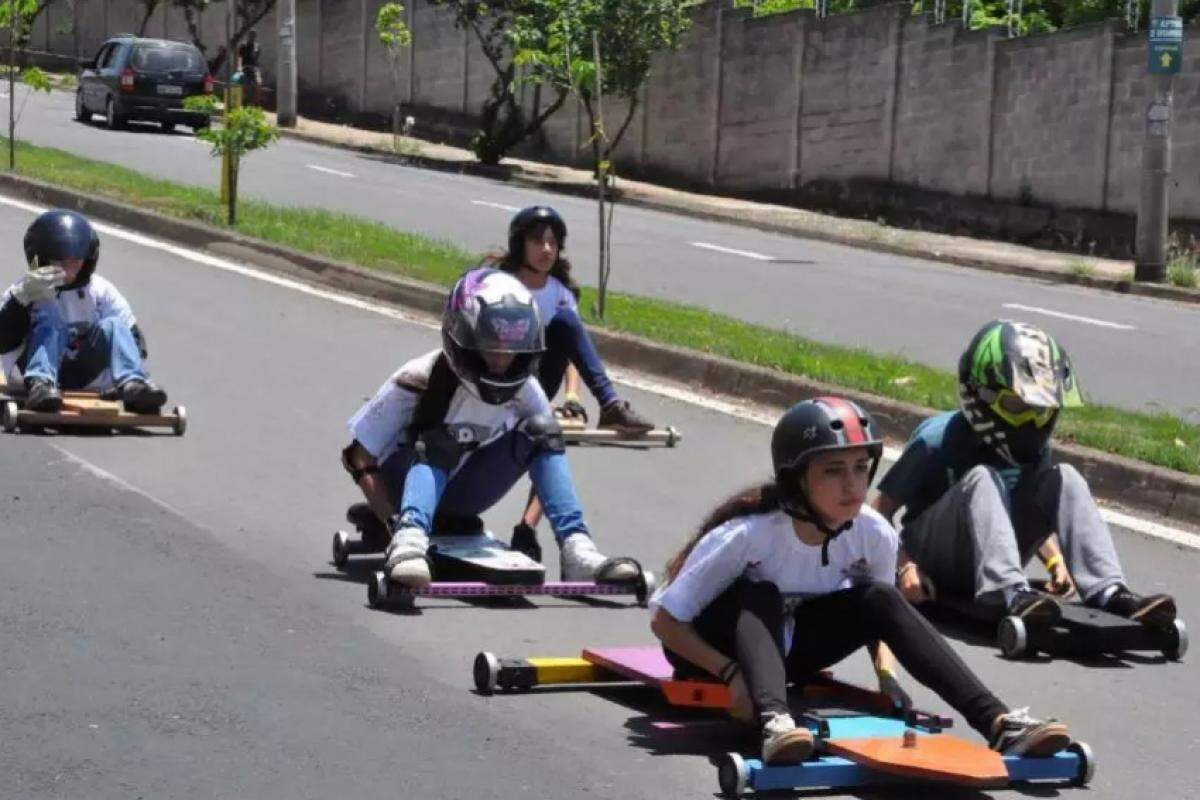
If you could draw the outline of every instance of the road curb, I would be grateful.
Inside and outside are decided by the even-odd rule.
[[[617,188],[618,198],[621,202],[647,209],[683,215],[702,220],[729,224],[905,257],[916,258],[991,272],[1140,296],[1200,305],[1200,289],[1188,289],[1165,284],[1150,284],[1063,271],[1042,269],[1024,264],[943,251],[936,248],[886,241],[797,222],[789,223],[757,218],[730,210],[698,208],[688,203],[674,203],[645,196],[634,190]],[[398,163],[430,170],[482,177],[530,188],[579,197],[594,197],[594,189],[574,183],[549,180],[529,172],[517,162],[496,166],[446,160],[423,155],[394,155]],[[291,129],[279,129],[282,136],[309,143],[370,155],[392,154],[372,146],[332,141],[317,135]]]
[[[199,223],[173,218],[116,201],[87,196],[79,192],[11,174],[0,174],[0,191],[17,198],[51,206],[70,208],[137,232],[250,263],[262,269],[433,314],[441,313],[445,295],[444,288],[304,253]],[[593,327],[589,329],[602,356],[613,364],[682,382],[716,393],[778,407],[785,407],[801,397],[834,393],[854,399],[872,412],[887,439],[904,441],[916,425],[936,411],[740,362],[727,358],[656,343],[634,336]],[[1084,473],[1097,496],[1125,505],[1182,521],[1200,524],[1200,478],[1068,443],[1054,444],[1060,459]]]

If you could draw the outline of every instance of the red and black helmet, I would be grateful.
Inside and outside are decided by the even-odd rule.
[[[877,434],[870,415],[857,404],[843,398],[828,396],[800,402],[790,408],[777,423],[772,436],[771,447],[774,472],[782,509],[791,516],[814,524],[827,535],[826,543],[849,527],[851,522],[836,530],[828,527],[815,512],[806,495],[801,478],[808,463],[818,453],[862,447],[866,448],[871,458],[870,477],[872,481],[883,454],[883,442]],[[827,563],[827,552],[823,552],[823,563]]]

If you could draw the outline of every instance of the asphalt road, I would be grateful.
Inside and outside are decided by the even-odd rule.
[[[1200,421],[1200,371],[1193,368],[1200,351],[1194,307],[989,273],[818,242],[632,207],[619,209],[615,229],[613,289],[693,304],[820,341],[900,355],[950,371],[970,336],[990,317],[1022,318],[1051,329],[1074,356],[1086,396],[1095,401],[1133,409],[1166,410]],[[581,198],[554,196],[475,177],[457,176],[400,166],[381,158],[283,139],[271,149],[250,156],[240,177],[244,194],[286,205],[317,206],[378,220],[398,228],[442,238],[478,253],[504,244],[508,219],[516,208],[537,202],[553,203],[570,224],[569,251],[582,282],[593,283],[596,244],[594,204]],[[205,145],[187,133],[161,134],[157,126],[136,125],[121,133],[73,122],[73,94],[57,92],[29,99],[18,130],[19,138],[124,165],[182,183],[215,186],[218,170]]]
[[[373,611],[365,605],[364,570],[343,576],[328,563],[329,539],[356,493],[338,463],[346,419],[400,361],[437,345],[430,328],[201,264],[104,234],[101,270],[127,294],[148,337],[151,371],[192,415],[187,436],[0,436],[0,535],[7,555],[0,568],[0,798],[314,798],[397,795],[434,798],[705,798],[717,791],[715,772],[702,753],[727,748],[727,742],[650,736],[648,722],[663,712],[630,696],[569,692],[483,698],[471,692],[470,660],[483,648],[507,655],[575,655],[584,646],[650,642],[646,610],[537,598],[524,608],[491,608],[428,600],[414,616]],[[1100,768],[1089,799],[1126,800],[1152,789],[1157,797],[1193,797],[1200,793],[1196,660],[1170,664],[1151,656],[1091,662],[1005,662],[991,648],[956,640],[955,647],[1004,700],[1065,719],[1097,752]],[[767,473],[767,426],[622,387],[639,408],[686,431],[679,449],[642,452],[573,449],[570,460],[601,548],[661,565],[716,500]],[[1119,530],[1115,534],[1136,588],[1177,592],[1184,616],[1200,620],[1199,553]],[[525,494],[520,487],[486,517],[490,527],[506,536]],[[33,214],[0,205],[0,237],[15,243]],[[848,679],[867,680],[867,656],[855,655],[838,669]],[[919,705],[943,710],[943,704],[907,680]],[[980,792],[921,793],[971,799]],[[1057,790],[1025,789],[1021,794],[1055,796]]]

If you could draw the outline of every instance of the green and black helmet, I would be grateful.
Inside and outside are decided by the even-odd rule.
[[[1048,333],[1033,325],[1006,320],[995,320],[986,324],[973,338],[960,359],[958,373],[960,406],[973,430],[1008,462],[1017,465],[1034,461],[1041,455],[1048,443],[1061,408],[1083,405],[1069,356]]]

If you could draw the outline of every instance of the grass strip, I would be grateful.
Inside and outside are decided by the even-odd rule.
[[[954,375],[900,358],[874,354],[864,350],[822,344],[684,304],[616,293],[610,294],[607,320],[600,322],[589,313],[596,293],[586,287],[581,306],[589,323],[675,345],[932,408],[957,407]],[[248,199],[239,203],[237,232],[310,253],[447,286],[479,257],[449,242],[403,232],[380,223],[320,209],[285,207]],[[185,186],[147,176],[129,169],[18,141],[17,172],[22,175],[224,229],[224,210],[215,191]],[[1092,405],[1066,412],[1057,429],[1058,438],[1187,473],[1200,475],[1200,427],[1168,413],[1150,414]],[[964,347],[970,332],[963,332]]]

